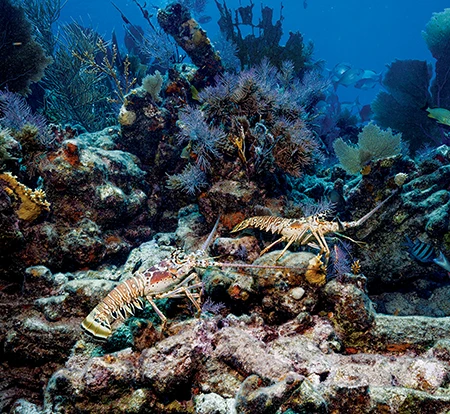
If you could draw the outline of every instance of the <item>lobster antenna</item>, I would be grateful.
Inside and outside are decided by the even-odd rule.
[[[397,193],[397,190],[395,190],[392,194],[380,203],[377,206],[355,222],[355,226],[358,226],[362,224],[368,219],[375,213],[389,200]]]
[[[220,219],[220,213],[219,215],[213,227],[213,228],[208,236],[208,237],[201,247],[201,250],[206,252],[206,251],[209,247],[217,229]]]
[[[214,262],[214,266],[225,267],[249,268],[271,269],[293,270],[307,270],[307,267],[294,267],[290,266],[270,265],[264,265],[248,264],[234,263]]]

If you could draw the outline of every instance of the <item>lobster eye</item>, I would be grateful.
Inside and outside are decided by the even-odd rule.
[[[181,252],[176,255],[175,259],[177,263],[183,263],[186,259],[186,254],[182,252]]]

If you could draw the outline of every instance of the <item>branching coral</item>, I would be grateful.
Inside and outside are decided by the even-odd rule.
[[[57,41],[57,39],[53,32],[52,27],[60,17],[60,13],[65,4],[68,0],[19,0],[16,2],[22,6],[28,18],[32,23],[34,27],[34,35],[39,44],[42,45],[48,55],[53,55]]]
[[[346,143],[342,138],[337,139],[334,143],[333,147],[338,158],[344,169],[351,174],[357,174],[364,166],[369,161],[385,158],[399,154],[401,149],[401,134],[393,134],[391,130],[384,131],[374,124],[370,123],[364,127],[362,131],[358,136],[358,145],[354,146]]]
[[[111,95],[111,88],[104,74],[87,70],[81,61],[73,57],[73,51],[79,54],[88,53],[95,53],[99,36],[93,29],[86,29],[75,23],[71,23],[61,28],[59,49],[55,52],[55,62],[50,68],[45,79],[46,95],[46,117],[57,123],[77,123],[89,131],[98,130],[114,123],[115,119],[111,105],[107,100]]]
[[[112,82],[116,94],[121,102],[123,102],[126,96],[137,81],[138,80],[130,75],[130,62],[127,55],[123,63],[124,67],[124,78],[122,82],[116,66],[119,52],[115,44],[112,45],[112,52],[110,58],[106,42],[98,36],[96,43],[96,48],[85,50],[81,53],[77,50],[72,51],[73,56],[80,60],[89,70],[100,75],[105,75]]]
[[[50,211],[50,204],[46,199],[46,195],[44,191],[40,189],[38,190],[32,190],[16,180],[18,178],[10,173],[0,173],[0,179],[6,183],[6,191],[11,196],[16,196],[20,204],[16,211],[18,218],[25,221],[33,221],[40,216],[43,211]]]

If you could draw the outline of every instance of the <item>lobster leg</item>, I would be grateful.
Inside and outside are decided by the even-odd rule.
[[[161,327],[161,331],[162,333],[165,329],[167,323],[167,319],[165,316],[159,309],[150,296],[147,296],[146,298],[152,307],[158,315],[160,318],[162,322]]]
[[[264,254],[274,246],[279,243],[287,240],[285,236],[280,237],[282,238],[276,240],[276,241],[272,243],[268,246],[263,249],[260,253],[260,257],[261,256]]]
[[[199,300],[197,301],[194,296],[186,287],[182,288],[185,294],[189,299],[195,307],[197,312],[196,311],[196,315],[199,315],[201,311],[201,306],[200,308]],[[199,294],[198,299],[200,299],[200,295]]]
[[[327,265],[330,257],[330,250],[323,234],[319,231],[317,231],[311,228],[311,230],[310,228],[312,234],[315,238],[320,247],[320,253],[318,254],[324,254],[325,256],[325,265]]]
[[[283,250],[282,251],[278,256],[276,260],[277,261],[283,256],[292,243],[294,243],[295,239],[296,238],[291,238],[287,243]]]

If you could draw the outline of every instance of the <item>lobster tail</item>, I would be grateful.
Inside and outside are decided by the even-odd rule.
[[[266,231],[269,231],[273,233],[279,233],[282,229],[296,220],[287,219],[275,216],[254,216],[243,221],[235,226],[231,231],[233,233],[248,228],[255,228]]]
[[[101,319],[97,317],[101,313],[98,309],[102,303],[101,303],[85,318],[81,324],[82,328],[88,333],[97,338],[105,340],[111,335],[112,331],[108,319]]]
[[[120,316],[125,319],[129,315],[134,314],[135,307],[142,309],[143,303],[140,297],[144,296],[144,282],[141,276],[139,275],[127,280],[115,287],[91,312],[83,321],[81,325],[84,330],[95,337],[101,339],[106,339],[111,335],[112,331],[110,323],[110,319],[115,319]]]

